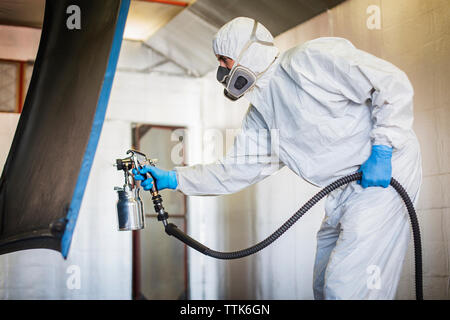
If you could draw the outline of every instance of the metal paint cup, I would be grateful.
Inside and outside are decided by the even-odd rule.
[[[117,209],[118,221],[118,226],[120,231],[140,230],[145,227],[144,213],[144,209],[142,201],[140,198],[139,193],[140,188],[135,188],[131,189],[126,186],[124,188],[120,188],[116,187],[115,189],[118,193]]]

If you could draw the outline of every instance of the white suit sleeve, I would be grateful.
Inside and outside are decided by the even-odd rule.
[[[358,104],[368,104],[371,109],[371,115],[373,123],[373,128],[371,132],[372,145],[381,144],[399,148],[407,138],[413,122],[413,88],[405,73],[390,63],[354,47],[349,41],[339,38],[322,38],[305,51],[309,61],[318,67],[319,80],[327,90],[331,88]]]
[[[280,169],[282,165],[278,159],[270,150],[274,147],[271,141],[272,138],[263,118],[254,106],[250,106],[244,120],[241,132],[236,136],[233,147],[227,154],[225,158],[214,163],[203,165],[196,165],[185,167],[176,167],[175,169],[177,176],[178,185],[177,189],[187,195],[217,195],[234,193],[265,178]]]

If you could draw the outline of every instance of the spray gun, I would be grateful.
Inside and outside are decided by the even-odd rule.
[[[129,149],[126,153],[131,155],[123,159],[116,159],[116,168],[123,171],[125,182],[123,187],[116,187],[114,188],[118,193],[117,211],[118,217],[119,230],[124,231],[137,230],[145,228],[144,209],[143,203],[140,197],[140,183],[134,179],[134,175],[132,173],[132,169],[138,170],[147,165],[155,166],[157,159],[148,159],[146,155],[136,150]],[[152,199],[157,216],[159,221],[162,221],[165,227],[167,224],[168,215],[162,204],[162,199],[157,189],[155,181],[150,173],[146,173],[148,177],[152,178],[154,182],[151,191]]]
[[[154,183],[151,192],[153,204],[159,220],[163,223],[165,230],[167,234],[176,238],[192,248],[208,256],[220,259],[236,259],[245,257],[255,253],[263,249],[275,241],[295,223],[312,207],[321,199],[337,188],[362,178],[362,173],[359,172],[343,177],[328,185],[317,193],[280,227],[267,238],[252,246],[238,251],[224,252],[216,251],[209,248],[192,238],[177,227],[175,224],[166,222],[169,216],[162,205],[162,199],[158,192],[156,185],[156,180],[147,172],[147,176],[153,179]],[[135,180],[133,174],[129,172],[134,168],[139,171],[144,165],[148,165],[155,166],[156,160],[150,160],[141,152],[134,150],[128,150],[126,154],[132,154],[128,158],[116,160],[117,170],[124,170],[125,183],[123,188],[115,187],[118,193],[119,199],[117,203],[118,216],[119,220],[119,230],[136,230],[144,228],[144,213],[143,204],[139,195],[140,185]],[[417,216],[412,201],[405,190],[398,181],[392,178],[390,184],[398,193],[404,202],[411,220],[414,240],[415,254],[416,278],[416,297],[419,301],[423,299],[422,264],[422,256],[420,232]]]

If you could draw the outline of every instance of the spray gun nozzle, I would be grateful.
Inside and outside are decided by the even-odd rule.
[[[116,163],[114,165],[117,169],[118,170],[122,170],[127,171],[132,169],[133,165],[133,164],[130,158],[127,158],[123,159],[116,159]]]

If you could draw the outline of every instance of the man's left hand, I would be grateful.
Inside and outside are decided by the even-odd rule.
[[[392,167],[391,163],[392,153],[392,147],[387,146],[383,145],[373,145],[372,148],[372,152],[370,156],[367,161],[362,164],[359,170],[362,174],[362,180],[357,182],[364,188],[375,186],[380,186],[385,188],[389,186],[392,175]]]

